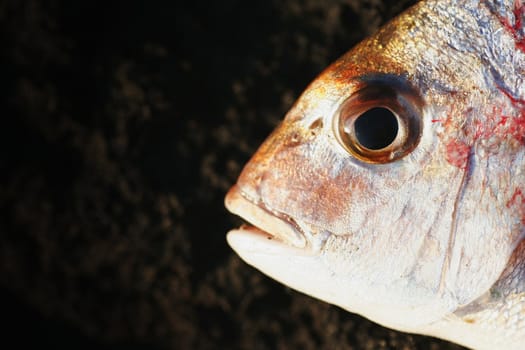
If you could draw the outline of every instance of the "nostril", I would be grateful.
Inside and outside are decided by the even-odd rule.
[[[322,129],[323,125],[323,122],[321,118],[318,118],[310,124],[309,129],[312,136],[315,136],[320,129]]]
[[[288,136],[288,139],[286,143],[285,144],[286,147],[294,147],[302,143],[302,138],[299,132],[295,131]]]

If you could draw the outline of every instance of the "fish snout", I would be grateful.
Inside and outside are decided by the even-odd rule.
[[[255,227],[246,226],[244,229],[268,235],[268,239],[277,238],[292,246],[303,249],[306,245],[306,238],[300,228],[293,219],[268,207],[258,198],[250,198],[248,194],[244,193],[239,185],[234,185],[229,191],[225,198],[225,205],[227,209],[255,226]]]

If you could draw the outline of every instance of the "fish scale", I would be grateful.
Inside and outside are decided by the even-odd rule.
[[[241,258],[264,273],[293,288],[394,329],[439,337],[473,348],[522,349],[525,345],[525,176],[522,170],[525,164],[525,1],[464,1],[422,1],[393,20],[331,65],[306,89],[278,127],[251,159],[226,197],[227,208],[251,223],[228,233],[228,242]],[[371,115],[374,110],[382,113],[373,122],[383,125],[384,140],[366,123],[355,122]],[[378,150],[363,141],[369,139],[386,146]],[[394,130],[388,128],[393,119],[397,124]]]

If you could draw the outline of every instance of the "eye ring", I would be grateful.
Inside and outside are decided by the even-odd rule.
[[[334,119],[334,131],[339,142],[352,156],[366,163],[380,164],[389,163],[402,158],[415,149],[421,137],[422,127],[422,102],[418,95],[398,82],[393,82],[367,82],[364,87],[358,90],[342,103]]]

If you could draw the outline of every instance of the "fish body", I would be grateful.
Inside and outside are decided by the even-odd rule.
[[[481,1],[434,1],[421,1],[359,44],[325,70],[304,92],[280,124],[251,159],[226,197],[226,207],[252,224],[229,232],[227,238],[230,245],[245,261],[288,286],[394,329],[439,337],[473,348],[525,349],[525,4],[523,0]]]

